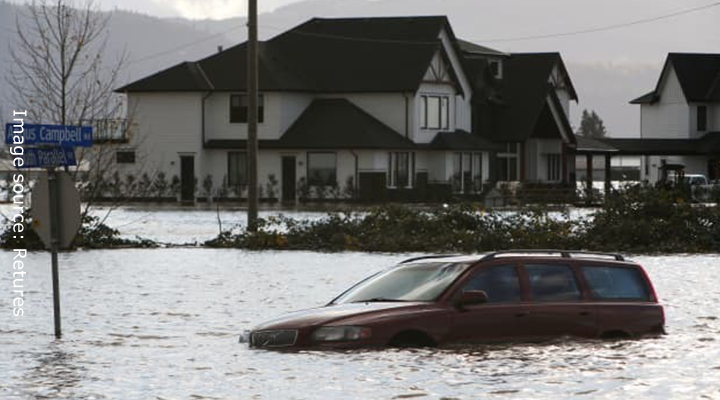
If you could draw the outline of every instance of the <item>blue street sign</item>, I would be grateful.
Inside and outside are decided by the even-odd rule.
[[[92,127],[88,126],[47,125],[41,124],[24,124],[22,134],[16,134],[24,136],[24,144],[28,145],[39,144],[53,144],[68,147],[91,147],[93,143],[92,131]],[[12,137],[17,130],[12,123],[7,123],[5,133],[5,144],[12,144]]]
[[[69,147],[53,146],[54,147],[38,148],[31,148],[25,149],[25,153],[23,156],[24,165],[20,168],[41,168],[65,166],[73,166],[77,165],[74,149]]]

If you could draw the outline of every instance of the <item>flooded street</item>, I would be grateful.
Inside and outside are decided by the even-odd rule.
[[[654,256],[630,257],[644,265],[666,310],[668,335],[660,338],[624,341],[559,340],[553,343],[408,350],[282,353],[248,349],[247,344],[237,344],[239,333],[266,319],[288,311],[322,305],[358,279],[401,260],[405,256],[355,253],[268,252],[198,249],[82,251],[60,255],[64,339],[56,342],[52,335],[52,305],[49,254],[30,254],[26,262],[24,317],[12,317],[11,279],[7,274],[2,281],[4,297],[0,303],[0,400],[48,399],[436,399],[621,399],[720,399],[720,256]],[[3,265],[11,265],[11,253],[3,252],[0,256]]]

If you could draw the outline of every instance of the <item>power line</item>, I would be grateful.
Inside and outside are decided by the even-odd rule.
[[[613,30],[668,19],[703,10],[715,7],[720,6],[720,1],[714,3],[692,8],[686,9],[663,15],[626,22],[579,30],[566,32],[527,36],[499,38],[495,39],[476,39],[471,41],[483,43],[496,42],[504,42],[528,40],[541,39],[569,36]],[[381,43],[412,44],[436,44],[437,42],[430,42],[403,40],[397,40],[366,38],[354,36],[347,36],[309,32],[298,30],[292,30],[285,33],[342,40]],[[264,28],[280,31],[285,31],[284,29],[272,26],[264,25],[260,25]]]
[[[487,39],[481,41],[483,42],[503,42],[518,41],[536,39],[541,39],[570,36],[606,31],[614,30],[642,24],[654,22],[679,16],[707,9],[719,6],[720,2],[716,2],[711,4],[683,10],[659,16],[637,20],[625,23],[621,23],[574,31],[558,33],[539,35],[516,37],[493,39]]]

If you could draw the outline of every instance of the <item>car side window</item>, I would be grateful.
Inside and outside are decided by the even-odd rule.
[[[567,301],[578,300],[582,297],[573,273],[569,266],[565,265],[541,264],[528,264],[524,266],[529,280],[531,299],[534,301]]]
[[[476,290],[482,290],[486,292],[488,296],[488,302],[494,303],[499,302],[519,302],[521,299],[521,294],[518,276],[514,265],[496,265],[482,268],[478,271],[466,282],[461,291]]]
[[[618,299],[644,301],[649,301],[650,293],[644,278],[639,270],[635,268],[616,267],[608,266],[581,266],[580,268],[590,289],[593,298],[600,299]]]

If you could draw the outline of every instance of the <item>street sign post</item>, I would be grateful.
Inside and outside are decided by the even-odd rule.
[[[19,168],[47,168],[63,166],[73,166],[77,165],[74,148],[70,147],[52,146],[51,147],[37,148],[27,148],[23,157],[23,166]]]
[[[42,177],[33,189],[32,204],[33,228],[51,253],[52,275],[54,307],[54,325],[56,338],[61,338],[60,297],[59,286],[58,253],[59,249],[69,247],[77,233],[81,223],[79,194],[74,182],[67,173],[58,173],[55,168],[77,165],[74,147],[90,147],[93,143],[93,129],[89,126],[52,125],[44,124],[26,124],[22,126],[23,145],[35,146],[24,149],[22,168],[46,168],[48,172],[46,177]],[[5,135],[5,143],[18,145],[12,139],[18,135],[18,128],[12,124],[6,124]]]
[[[24,124],[23,129],[24,145],[36,145],[51,144],[67,147],[91,147],[93,143],[92,130],[91,126],[50,125],[45,124]],[[12,144],[13,128],[13,124],[7,123],[5,131],[5,144]]]
[[[81,225],[79,193],[71,176],[65,172],[55,172],[58,193],[57,202],[59,213],[56,219],[59,226],[57,238],[59,249],[69,248]],[[41,175],[33,188],[32,195],[32,205],[31,212],[33,228],[47,248],[52,248],[51,214],[49,173]]]

